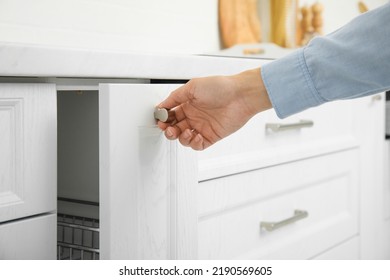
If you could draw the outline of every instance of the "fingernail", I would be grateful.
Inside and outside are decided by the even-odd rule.
[[[185,132],[185,136],[184,134],[185,138],[189,138],[193,135],[192,134],[189,130],[186,130]]]
[[[173,131],[172,133],[171,129],[168,128],[166,131],[166,134],[168,137],[172,137],[173,135]]]
[[[196,141],[194,142],[200,142],[202,138],[203,137],[199,134],[197,135],[196,136],[194,140]]]

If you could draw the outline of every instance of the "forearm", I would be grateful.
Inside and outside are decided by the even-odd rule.
[[[273,107],[268,96],[265,86],[261,77],[261,68],[245,71],[236,75],[231,76],[234,82],[239,97],[243,99],[244,103],[248,105],[247,106],[252,115],[252,116],[258,113]]]
[[[298,50],[290,55],[262,66],[262,78],[272,104],[278,116],[282,118],[328,101],[358,97],[376,93],[390,88],[390,27],[387,23],[390,16],[390,4],[386,4],[380,8],[359,16],[344,27],[327,36],[314,38],[307,47]]]

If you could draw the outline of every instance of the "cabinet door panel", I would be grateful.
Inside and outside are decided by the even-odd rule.
[[[6,221],[55,210],[56,206],[56,163],[57,155],[56,148],[57,144],[56,133],[56,94],[55,85],[47,84],[0,84],[0,194],[0,222]]]
[[[153,116],[154,107],[177,86],[161,85],[101,84],[99,92],[100,186],[100,234],[101,258],[106,259],[155,259],[192,258],[196,257],[196,211],[194,197],[197,174],[195,153],[173,142],[168,141],[157,126]]]

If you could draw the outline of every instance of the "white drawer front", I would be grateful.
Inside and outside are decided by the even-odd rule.
[[[318,260],[355,260],[360,259],[360,255],[359,244],[360,240],[358,235],[349,240],[313,258],[313,259]]]
[[[278,119],[274,111],[263,112],[252,119],[242,128],[234,134],[226,138],[199,154],[199,177],[200,181],[264,167],[341,150],[347,147],[356,146],[356,141],[351,130],[353,121],[353,105],[348,106],[343,102],[336,102],[311,109],[282,120]],[[280,130],[275,131],[267,127],[273,124],[281,125]]]
[[[199,183],[198,194],[199,224],[199,259],[224,259],[239,258],[248,259],[257,258],[280,259],[306,259],[314,256],[358,233],[358,210],[357,149],[351,149],[346,151],[236,175]],[[275,222],[284,220],[293,216],[295,210],[304,210],[310,213],[308,217],[271,232],[260,229],[260,222]]]
[[[52,259],[56,259],[56,214],[52,214],[8,223],[0,225],[0,259],[22,259],[26,260],[35,259],[41,259],[45,260]]]

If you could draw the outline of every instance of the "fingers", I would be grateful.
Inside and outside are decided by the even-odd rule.
[[[171,140],[174,140],[180,137],[180,135],[184,133],[185,130],[192,130],[192,129],[185,119],[173,125],[172,124],[168,124],[162,125],[164,124],[159,125],[160,128],[165,126],[166,125],[165,132],[166,137]]]
[[[193,149],[195,150],[199,150],[199,151],[204,149],[205,148],[204,143],[204,139],[201,134],[197,134],[191,141],[189,146]]]
[[[204,143],[203,138],[200,134],[190,130],[191,129],[186,129],[179,137],[179,139],[180,143],[184,146],[190,147],[195,150],[203,150],[204,148],[203,141]]]
[[[159,108],[164,108],[171,109],[189,101],[192,99],[192,95],[190,89],[189,82],[173,91],[165,100],[158,105]]]
[[[161,122],[162,121],[158,121],[157,124],[160,129],[164,131],[172,124]]]
[[[184,146],[190,147],[195,150],[203,150],[206,146],[207,144],[205,140],[202,135],[193,130],[190,129],[188,125],[184,122],[181,122],[174,126],[168,126],[165,130],[165,136],[170,140],[174,140],[178,139],[180,143]],[[159,122],[159,126],[162,125],[166,125],[168,124]]]
[[[184,146],[189,146],[193,137],[195,136],[193,132],[189,129],[185,129],[183,133],[179,135],[179,142]]]
[[[178,139],[180,143],[184,146],[188,146],[195,150],[203,150],[205,147],[205,141],[202,135],[193,130],[187,122],[185,114],[182,105],[190,101],[193,97],[191,92],[189,83],[188,83],[173,91],[167,98],[156,107],[170,109],[176,108],[174,109],[175,115],[175,120],[169,123],[165,123],[160,121],[157,123],[160,129],[164,130],[165,135],[168,139],[173,140]]]

